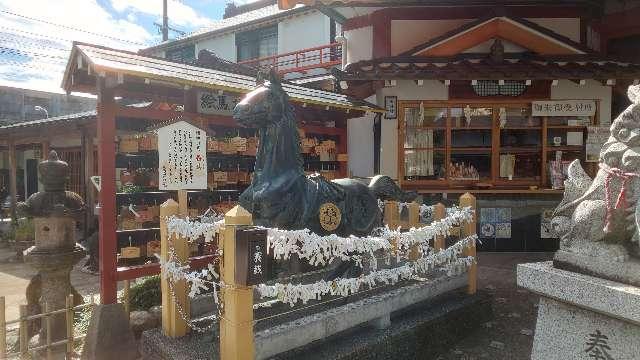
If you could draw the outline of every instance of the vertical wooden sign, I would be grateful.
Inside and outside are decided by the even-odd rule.
[[[158,129],[159,176],[159,190],[168,190],[207,189],[207,165],[206,132],[203,130],[184,121],[180,121]]]

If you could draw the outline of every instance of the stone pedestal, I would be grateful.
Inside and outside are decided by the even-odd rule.
[[[518,265],[517,284],[541,296],[531,360],[566,360],[601,359],[630,360],[640,358],[640,288],[599,278],[554,268],[551,261]]]

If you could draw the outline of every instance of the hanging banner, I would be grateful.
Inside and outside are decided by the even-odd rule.
[[[596,102],[593,100],[554,100],[550,101],[532,101],[532,116],[594,116],[596,109]]]
[[[197,103],[197,109],[198,113],[206,114],[223,115],[231,116],[235,106],[240,100],[240,96],[221,95],[209,92],[198,92]]]
[[[184,121],[180,121],[158,129],[159,176],[159,190],[207,189],[207,164],[206,141],[206,132]]]

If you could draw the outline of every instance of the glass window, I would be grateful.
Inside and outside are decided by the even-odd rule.
[[[196,58],[195,51],[195,44],[192,44],[181,47],[167,50],[165,53],[165,58],[169,60],[174,61],[185,63],[190,63],[194,62]]]
[[[531,116],[531,107],[499,107],[498,119],[500,128],[541,127],[541,118]]]
[[[450,109],[451,113],[452,124],[451,126],[455,128],[491,128],[493,121],[493,109],[488,107],[472,107],[468,105],[464,107],[456,107]]]
[[[404,155],[404,176],[405,180],[443,180],[445,177],[445,151],[423,150],[405,150]]]
[[[237,61],[242,61],[271,56],[277,54],[277,39],[278,35],[277,30],[277,26],[271,26],[273,27],[264,28],[240,33],[236,35]]]

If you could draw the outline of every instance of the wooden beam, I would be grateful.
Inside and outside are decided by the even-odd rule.
[[[9,140],[8,143],[9,167],[9,179],[10,201],[10,212],[12,220],[12,225],[17,226],[17,165],[15,144],[13,140]]]
[[[86,206],[85,215],[84,234],[86,239],[90,235],[94,229],[95,190],[90,177],[93,176],[94,164],[94,146],[93,142],[94,134],[91,129],[85,128],[82,130],[81,145],[81,150],[83,178],[84,198]]]
[[[97,106],[97,129],[99,149],[99,174],[101,178],[101,190],[99,196],[99,200],[101,204],[100,218],[99,239],[100,263],[99,261],[101,301],[102,304],[115,304],[117,300],[117,282],[116,278],[117,260],[116,220],[115,157],[115,138],[116,134],[115,123],[117,107],[114,99],[113,90],[106,88],[103,78],[97,78],[98,101]]]
[[[203,119],[206,122],[213,122],[219,126],[237,127],[238,123],[230,116],[212,115],[199,114],[194,112],[188,112],[168,111],[155,109],[128,107],[119,106],[116,110],[116,115],[118,118],[123,117],[152,120],[160,122],[170,120],[175,118],[181,116],[185,119],[196,121]]]
[[[41,158],[44,162],[44,160],[48,159],[48,155],[50,151],[50,144],[49,140],[43,140],[41,144]]]

